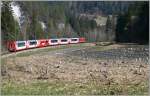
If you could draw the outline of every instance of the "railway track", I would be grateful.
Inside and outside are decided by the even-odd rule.
[[[39,48],[37,48],[25,50],[20,51],[12,53],[8,52],[8,53],[2,55],[2,58],[5,58],[11,56],[15,56],[21,53],[32,52],[36,53],[37,52],[43,50],[42,53],[45,54],[51,54],[55,55],[54,54],[58,55],[65,54],[73,54],[75,56],[83,56],[84,58],[88,57],[89,58],[94,58],[109,59],[116,60],[120,59],[129,60],[135,59],[137,61],[143,61],[148,62],[149,58],[149,54],[148,53],[149,51],[148,46],[134,45],[128,45],[125,47],[117,48],[119,47],[115,48],[111,48],[111,46],[108,46],[109,50],[98,51],[94,50],[93,49],[91,46],[96,46],[92,43],[83,43],[79,44],[75,44],[65,45],[51,46]],[[50,49],[48,48],[54,49],[56,50],[50,51],[43,51],[46,49]],[[115,46],[114,44],[113,46]],[[106,50],[106,47],[105,48]]]
[[[79,44],[74,44],[64,45],[50,46],[39,48],[35,48],[24,50],[19,51],[15,52],[9,52],[9,51],[2,54],[1,53],[1,58],[5,58],[11,56],[16,56],[17,54],[29,52],[35,52],[41,50],[47,49],[52,48],[50,49],[59,48],[57,49],[65,47],[64,48],[74,47],[87,46],[92,46],[95,44],[91,43],[81,43]]]

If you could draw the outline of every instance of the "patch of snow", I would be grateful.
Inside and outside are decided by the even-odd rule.
[[[107,19],[107,17],[99,16],[93,20],[97,21],[96,22],[98,26],[102,26],[106,25]]]
[[[43,30],[46,29],[46,26],[44,22],[40,21],[40,23],[42,27]]]
[[[59,29],[63,29],[65,26],[65,24],[63,23],[59,23],[58,26]]]
[[[11,6],[13,12],[13,16],[14,18],[19,24],[20,26],[20,21],[21,13],[19,5],[15,4],[15,2],[13,2],[12,1]]]

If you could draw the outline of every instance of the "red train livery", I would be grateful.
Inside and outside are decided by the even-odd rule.
[[[82,43],[86,42],[85,38],[81,37],[83,38],[66,38],[52,39],[46,39],[34,40],[20,41],[8,41],[7,43],[7,47],[9,51],[17,51],[26,49],[35,48],[43,47],[55,45],[70,44]]]

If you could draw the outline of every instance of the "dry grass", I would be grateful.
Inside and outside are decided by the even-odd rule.
[[[2,94],[7,94],[7,95],[11,94],[18,95],[16,94],[25,95],[62,95],[106,95],[114,95],[112,94],[119,95],[148,95],[148,65],[143,62],[135,62],[135,60],[126,61],[116,60],[115,61],[109,60],[105,60],[90,58],[83,58],[79,56],[74,56],[70,54],[64,54],[54,55],[52,52],[51,54],[49,49],[45,49],[45,50],[36,54],[25,53],[22,55],[3,59],[2,68]],[[97,46],[92,46],[93,50],[102,51],[110,48],[110,46],[101,47]],[[117,47],[112,45],[112,49]]]

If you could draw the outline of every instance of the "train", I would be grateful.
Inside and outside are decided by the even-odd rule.
[[[31,40],[21,41],[8,41],[7,43],[7,47],[10,52],[14,52],[28,49],[35,48],[47,47],[48,46],[60,45],[73,44],[82,43],[86,42],[86,39],[83,37],[79,37],[81,38],[62,38],[48,39]]]

